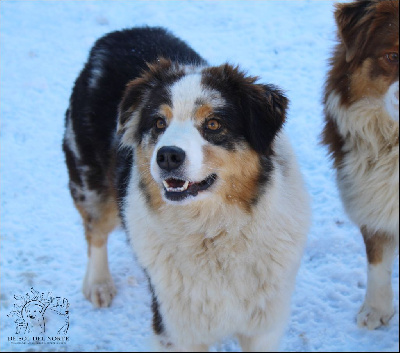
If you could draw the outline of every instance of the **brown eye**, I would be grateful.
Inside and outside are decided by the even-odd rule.
[[[162,118],[158,118],[155,123],[155,127],[159,130],[164,130],[166,127],[166,123],[164,119]]]
[[[393,52],[391,53],[387,53],[385,56],[386,59],[391,63],[398,63],[399,61],[398,53]]]
[[[221,127],[221,125],[218,120],[214,119],[212,119],[207,122],[206,127],[208,130],[215,131],[219,130]]]

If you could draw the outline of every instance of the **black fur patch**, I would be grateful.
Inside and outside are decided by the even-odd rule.
[[[148,276],[146,272],[145,272],[148,279],[149,289],[151,293],[152,298],[152,302],[151,306],[153,314],[153,328],[154,332],[158,335],[162,334],[165,330],[161,314],[160,314],[158,301],[154,291],[154,289],[151,283],[150,277]]]
[[[213,119],[216,118],[221,124],[221,129],[218,131],[211,131],[207,129],[203,126],[200,131],[204,139],[205,139],[213,144],[223,147],[228,150],[235,150],[237,144],[246,141],[246,139],[243,133],[245,128],[243,119],[241,119],[240,114],[234,106],[228,104],[224,107],[215,110],[213,114]]]
[[[208,68],[203,71],[202,83],[207,86],[220,92],[227,103],[226,111],[221,112],[222,119],[227,121],[227,126],[231,127],[230,131],[234,137],[240,140],[242,136],[256,152],[263,154],[269,154],[271,145],[276,135],[281,128],[286,118],[286,111],[288,104],[288,100],[279,89],[271,85],[264,85],[255,83],[257,79],[256,77],[247,76],[236,67],[226,64],[221,66]]]
[[[83,185],[81,178],[81,176],[78,168],[76,159],[73,154],[66,142],[64,140],[63,145],[63,150],[65,155],[66,163],[68,168],[69,176],[70,181],[79,186]]]
[[[258,180],[258,191],[255,198],[254,198],[251,203],[255,206],[262,195],[263,195],[266,187],[270,181],[270,177],[273,170],[274,170],[274,166],[270,156],[261,156],[260,161],[261,171]]]
[[[115,151],[116,156],[115,165],[115,170],[114,174],[116,187],[117,187],[117,200],[119,205],[121,206],[124,200],[126,195],[131,172],[132,168],[133,161],[133,150],[128,148],[120,148],[117,154]],[[116,150],[119,146],[115,146]]]

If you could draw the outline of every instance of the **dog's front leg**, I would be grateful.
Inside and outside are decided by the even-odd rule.
[[[360,309],[357,318],[357,322],[360,327],[366,327],[372,330],[382,325],[386,325],[394,314],[393,299],[393,292],[391,283],[392,269],[395,255],[398,248],[398,238],[396,245],[396,240],[390,235],[383,232],[369,232],[366,227],[362,227],[361,231],[363,235],[366,247],[368,263],[368,269],[367,290],[364,302]]]

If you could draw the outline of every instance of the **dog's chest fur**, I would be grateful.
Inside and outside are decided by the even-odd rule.
[[[343,159],[337,169],[337,176],[338,184],[347,212],[355,223],[361,225],[369,223],[372,229],[384,229],[391,234],[398,234],[399,225],[398,221],[399,207],[398,199],[399,187],[399,158],[398,123],[392,121],[383,108],[382,102],[371,98],[357,102],[349,107],[339,107],[339,96],[333,93],[329,97],[327,101],[327,112],[333,116],[339,127],[339,132],[343,138]]]
[[[186,338],[193,342],[204,341],[205,337],[212,342],[238,331],[243,334],[268,327],[272,324],[271,317],[284,317],[290,312],[275,312],[277,307],[281,311],[283,306],[275,304],[281,300],[285,301],[292,291],[296,272],[300,261],[302,247],[305,239],[302,235],[302,226],[299,226],[299,234],[285,232],[286,229],[293,228],[294,224],[286,224],[282,213],[289,199],[282,196],[279,190],[282,186],[276,181],[273,189],[264,196],[249,214],[244,213],[241,207],[228,205],[215,199],[183,206],[166,205],[157,211],[149,211],[146,201],[137,186],[139,175],[134,170],[130,184],[125,212],[126,226],[139,261],[150,277],[155,294],[158,298],[161,314],[168,330],[168,336],[178,340],[181,332],[187,332]],[[300,213],[292,219],[301,225],[303,215]],[[277,211],[272,205],[280,202],[283,206]],[[291,202],[302,202],[302,197]],[[282,170],[278,167],[276,173],[281,174]],[[288,187],[286,193],[292,192]]]

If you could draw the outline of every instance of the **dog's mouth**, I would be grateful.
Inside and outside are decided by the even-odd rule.
[[[190,196],[196,197],[198,193],[206,190],[212,186],[217,178],[217,174],[212,174],[203,180],[199,182],[192,182],[187,180],[183,180],[174,178],[170,178],[163,180],[163,184],[165,192],[165,196],[168,200],[173,201],[181,201]]]

